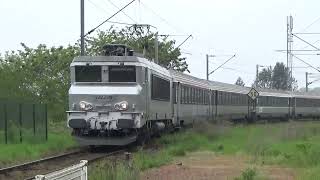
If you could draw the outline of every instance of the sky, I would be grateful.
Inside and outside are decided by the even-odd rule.
[[[201,78],[206,78],[206,53],[216,57],[210,58],[209,69],[213,70],[236,53],[236,57],[209,76],[211,80],[229,83],[234,83],[238,77],[242,78],[247,86],[251,86],[255,78],[256,65],[267,66],[273,65],[277,62],[286,62],[286,54],[275,50],[286,50],[286,16],[293,15],[293,33],[303,32],[314,33],[320,33],[320,15],[319,11],[320,1],[315,0],[199,0],[137,0],[126,9],[111,20],[129,23],[139,23],[150,24],[156,27],[159,34],[184,35],[169,37],[176,40],[177,45],[184,41],[188,34],[192,34],[192,38],[187,41],[181,46],[182,56],[187,58],[191,75]],[[51,46],[74,44],[80,36],[80,0],[0,0],[0,50],[2,54],[6,51],[21,49],[21,41],[30,47],[35,47],[41,43]],[[117,7],[122,7],[132,0],[85,0],[85,26],[86,32],[90,30],[117,11]],[[305,87],[305,72],[316,73],[316,71],[297,59],[293,59],[293,75],[298,81],[299,88]],[[313,55],[296,55],[300,58],[316,67],[320,66],[319,56]],[[299,37],[320,48],[320,35],[305,35],[299,34]],[[299,39],[293,38],[293,49],[313,49]],[[112,24],[108,23],[101,26],[100,30],[108,29]],[[316,87],[320,86],[318,81],[308,87]],[[317,74],[309,80],[316,80]],[[114,25],[120,28],[124,25]],[[310,54],[315,52],[300,52]]]

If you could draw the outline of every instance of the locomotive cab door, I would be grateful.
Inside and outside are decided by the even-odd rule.
[[[150,78],[149,73],[149,69],[147,68],[145,68],[145,73],[144,77],[145,76],[144,80],[145,96],[145,110],[146,118],[144,119],[148,120],[149,119],[150,103],[151,96],[150,95],[150,89],[149,76]]]

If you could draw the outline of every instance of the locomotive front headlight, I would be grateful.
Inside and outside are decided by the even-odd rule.
[[[92,104],[85,101],[81,101],[79,104],[81,110],[86,110],[84,111],[92,110],[93,109],[93,105]]]
[[[128,109],[128,102],[124,101],[117,103],[114,105],[115,110],[119,111],[123,111]]]

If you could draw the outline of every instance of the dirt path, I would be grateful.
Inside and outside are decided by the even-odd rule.
[[[213,180],[224,180],[229,179],[233,180],[235,177],[239,177],[244,170],[249,167],[256,168],[256,173],[257,171],[259,177],[262,177],[262,179],[271,179],[278,180],[282,179],[289,180],[294,179],[295,175],[294,171],[292,169],[275,166],[258,166],[248,163],[248,159],[247,159],[242,156],[235,156],[217,155],[212,152],[197,152],[189,154],[185,157],[175,160],[175,163],[158,168],[145,171],[141,176],[143,180]]]

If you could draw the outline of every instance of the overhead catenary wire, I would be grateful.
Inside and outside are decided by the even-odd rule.
[[[235,54],[227,60],[214,70],[209,73],[209,75],[213,73],[217,70],[228,62],[236,56],[236,54]]]
[[[174,26],[170,23],[164,18],[161,16],[154,10],[148,6],[144,3],[143,4],[140,0],[139,2],[142,6],[148,10],[156,16],[163,22],[169,26],[177,31],[177,32],[181,32],[182,31],[178,28]]]
[[[308,63],[302,59],[292,54],[292,56],[304,63],[308,65],[310,67],[314,69],[319,72],[320,72],[320,69],[316,68],[318,67],[315,67],[312,65]]]
[[[130,1],[130,2],[120,9],[115,13],[111,16],[99,24],[99,25],[92,29],[88,32],[85,34],[83,38],[90,34],[100,27],[102,25],[107,22],[116,15],[122,11],[135,1],[136,0],[134,0]]]
[[[303,32],[307,30],[309,28],[320,20],[320,17],[317,18],[311,23],[302,30],[301,32]]]
[[[109,15],[111,14],[107,13],[107,11],[103,8],[92,1],[90,0],[88,0],[89,3],[97,9],[102,12],[108,15]]]
[[[137,21],[135,20],[126,13],[122,11],[120,12],[123,13],[123,14],[134,22],[137,23]],[[116,5],[110,0],[108,0],[109,3],[119,10],[120,8]],[[104,0],[101,1],[106,2]]]
[[[320,49],[307,41],[294,34],[291,34],[300,40],[304,42],[317,50],[319,50],[320,52]]]

